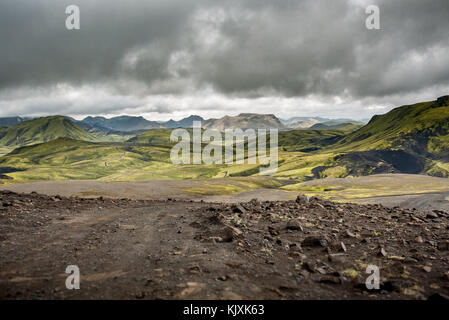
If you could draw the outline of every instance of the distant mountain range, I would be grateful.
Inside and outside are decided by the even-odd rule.
[[[194,121],[200,121],[204,129],[212,128],[220,130],[240,128],[245,129],[252,128],[256,129],[273,128],[284,130],[288,129],[273,115],[249,114],[241,114],[233,117],[229,116],[218,119],[211,119],[205,120],[199,116],[190,116],[179,121],[172,120],[165,122],[148,121],[142,117],[122,116],[109,119],[102,117],[88,117],[80,121],[66,116],[51,116],[33,119],[17,117],[7,118],[0,118],[0,122],[5,126],[0,126],[0,147],[13,148],[51,141],[60,138],[68,138],[76,140],[95,142],[123,142],[149,130],[181,128],[191,128]]]
[[[206,120],[198,115],[192,115],[179,121],[171,120],[165,122],[148,120],[141,116],[120,116],[111,118],[107,118],[99,116],[95,117],[88,116],[82,120],[77,120],[71,117],[66,117],[83,129],[90,132],[96,132],[100,131],[119,134],[122,133],[134,133],[145,130],[168,128],[191,128],[194,121],[201,121],[203,128],[212,128],[220,130],[240,128],[244,129],[253,128],[263,129],[274,128],[281,130],[296,129],[304,129],[331,130],[343,128],[350,129],[349,124],[362,124],[364,123],[346,119],[339,119],[333,120],[325,118],[315,117],[311,118],[307,117],[297,117],[286,120],[280,120],[275,115],[243,113],[236,116],[227,116],[217,119],[210,119]],[[17,117],[0,118],[0,127],[11,127],[33,118]]]
[[[102,117],[88,117],[76,123],[78,123],[104,130],[124,131],[128,132],[140,130],[145,130],[167,128],[192,128],[194,120],[202,123],[202,128],[212,128],[220,130],[240,128],[243,129],[254,128],[261,129],[266,128],[287,129],[287,126],[283,125],[280,120],[273,115],[253,114],[246,113],[235,116],[227,116],[217,119],[210,119],[206,120],[200,116],[194,115],[190,116],[179,121],[170,120],[166,122],[149,121],[142,117],[122,116],[109,119]]]
[[[339,129],[350,124],[364,124],[369,121],[362,121],[364,120],[357,121],[350,119],[333,119],[318,117],[294,117],[289,119],[282,119],[281,122],[287,127],[291,129],[315,129],[320,130],[329,129],[327,130]]]

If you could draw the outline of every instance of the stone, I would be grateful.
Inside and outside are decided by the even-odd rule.
[[[230,226],[226,226],[225,229],[225,237],[222,239],[226,242],[230,242],[239,237],[243,234],[243,232],[237,228]]]
[[[355,238],[357,236],[355,234],[348,230],[346,232],[346,236],[351,238]]]
[[[326,236],[318,235],[313,235],[306,237],[302,242],[302,246],[317,247],[321,246],[322,247],[327,247],[329,243],[329,241]]]
[[[296,199],[296,203],[301,204],[308,204],[310,202],[310,198],[306,195],[298,195]]]
[[[345,260],[345,255],[341,253],[337,253],[339,254],[330,254],[328,255],[328,259],[330,262],[339,263],[344,263],[346,259]]]
[[[428,214],[427,212],[426,218],[429,219],[434,219],[439,218],[439,215],[434,212],[429,212]]]
[[[286,227],[287,230],[302,231],[303,231],[303,227],[301,225],[298,220],[289,220]]]
[[[316,270],[321,274],[325,275],[326,274],[327,274],[326,268],[325,270],[323,267],[318,267]]]
[[[302,267],[309,272],[314,273],[316,269],[316,264],[315,264],[311,262],[308,261],[303,263]]]
[[[279,231],[273,227],[272,226],[268,226],[268,230],[271,236],[275,236],[279,235]]]
[[[243,214],[247,212],[246,209],[242,208],[244,207],[239,204],[236,205],[232,208],[234,209],[232,209],[234,213],[236,213]]]
[[[438,242],[437,246],[438,250],[442,251],[446,251],[449,250],[449,241],[442,241]]]
[[[331,284],[341,284],[341,279],[338,277],[333,276],[329,275],[325,275],[321,277],[320,276],[319,281],[320,283]]]
[[[423,269],[425,272],[430,273],[432,270],[431,266],[424,266]]]

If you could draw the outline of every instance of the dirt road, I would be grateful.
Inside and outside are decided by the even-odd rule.
[[[316,199],[281,202],[265,202],[253,201],[236,205],[181,201],[140,201],[125,199],[83,199],[0,192],[0,299],[278,299],[426,299],[432,296],[444,297],[449,294],[449,249],[448,228],[449,216],[446,212],[430,213],[398,209],[390,209],[375,205],[334,204],[328,201]],[[77,265],[81,273],[81,290],[68,290],[65,286],[67,265]],[[367,265],[377,265],[380,270],[380,290],[368,291],[365,285]]]

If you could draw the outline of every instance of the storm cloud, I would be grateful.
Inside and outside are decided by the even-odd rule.
[[[0,5],[0,115],[38,115],[62,113],[74,116],[95,115],[140,114],[163,120],[195,113],[208,117],[245,112],[274,113],[281,117],[305,115],[363,118],[386,111],[394,106],[433,98],[449,93],[449,2],[445,0],[370,0],[329,1],[325,0],[242,0],[238,1],[208,0],[100,0],[96,1],[78,0],[3,0]],[[81,9],[81,30],[68,31],[65,27],[65,8],[73,3]],[[365,26],[365,8],[372,3],[380,7],[381,30],[368,30]]]

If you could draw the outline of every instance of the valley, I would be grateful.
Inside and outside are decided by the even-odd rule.
[[[59,115],[22,121],[17,124],[0,129],[0,152],[4,153],[0,158],[0,183],[5,186],[43,181],[68,181],[141,182],[156,180],[196,180],[217,182],[221,179],[239,179],[251,186],[233,190],[232,183],[220,189],[222,194],[250,191],[265,187],[258,185],[254,186],[254,181],[263,181],[259,174],[260,164],[249,164],[246,156],[245,164],[215,165],[173,164],[170,159],[170,150],[176,144],[170,141],[171,128],[139,130],[138,124],[147,121],[140,117],[120,117],[109,120],[102,118],[87,118],[85,123]],[[330,189],[326,194],[316,194],[328,198],[333,196],[335,189],[332,185],[321,186],[322,182],[343,179],[350,185],[354,177],[391,174],[419,175],[417,181],[424,175],[443,178],[449,177],[449,97],[445,96],[433,101],[399,107],[383,115],[375,116],[364,127],[352,122],[355,127],[349,131],[341,130],[330,125],[328,119],[323,119],[322,126],[330,128],[314,130],[318,123],[311,123],[310,128],[296,129],[286,129],[287,125],[272,115],[242,114],[236,117],[203,120],[202,127],[222,130],[226,127],[235,128],[265,128],[273,126],[279,129],[278,170],[271,176],[275,188],[281,191],[309,191]],[[362,193],[359,189],[377,189],[368,183],[363,188],[353,187],[339,198],[349,200]],[[177,124],[191,125],[192,121],[203,119],[195,115],[177,122],[170,122],[174,128]],[[411,194],[418,194],[423,185],[413,180],[402,182],[410,187],[419,184]],[[391,181],[384,180],[389,189],[403,190]],[[344,127],[351,122],[347,119],[340,119]],[[372,197],[385,196],[374,191]],[[295,121],[309,120],[297,117]],[[118,128],[129,131],[113,131]],[[404,190],[398,194],[408,194]],[[99,122],[108,128],[100,127]]]

